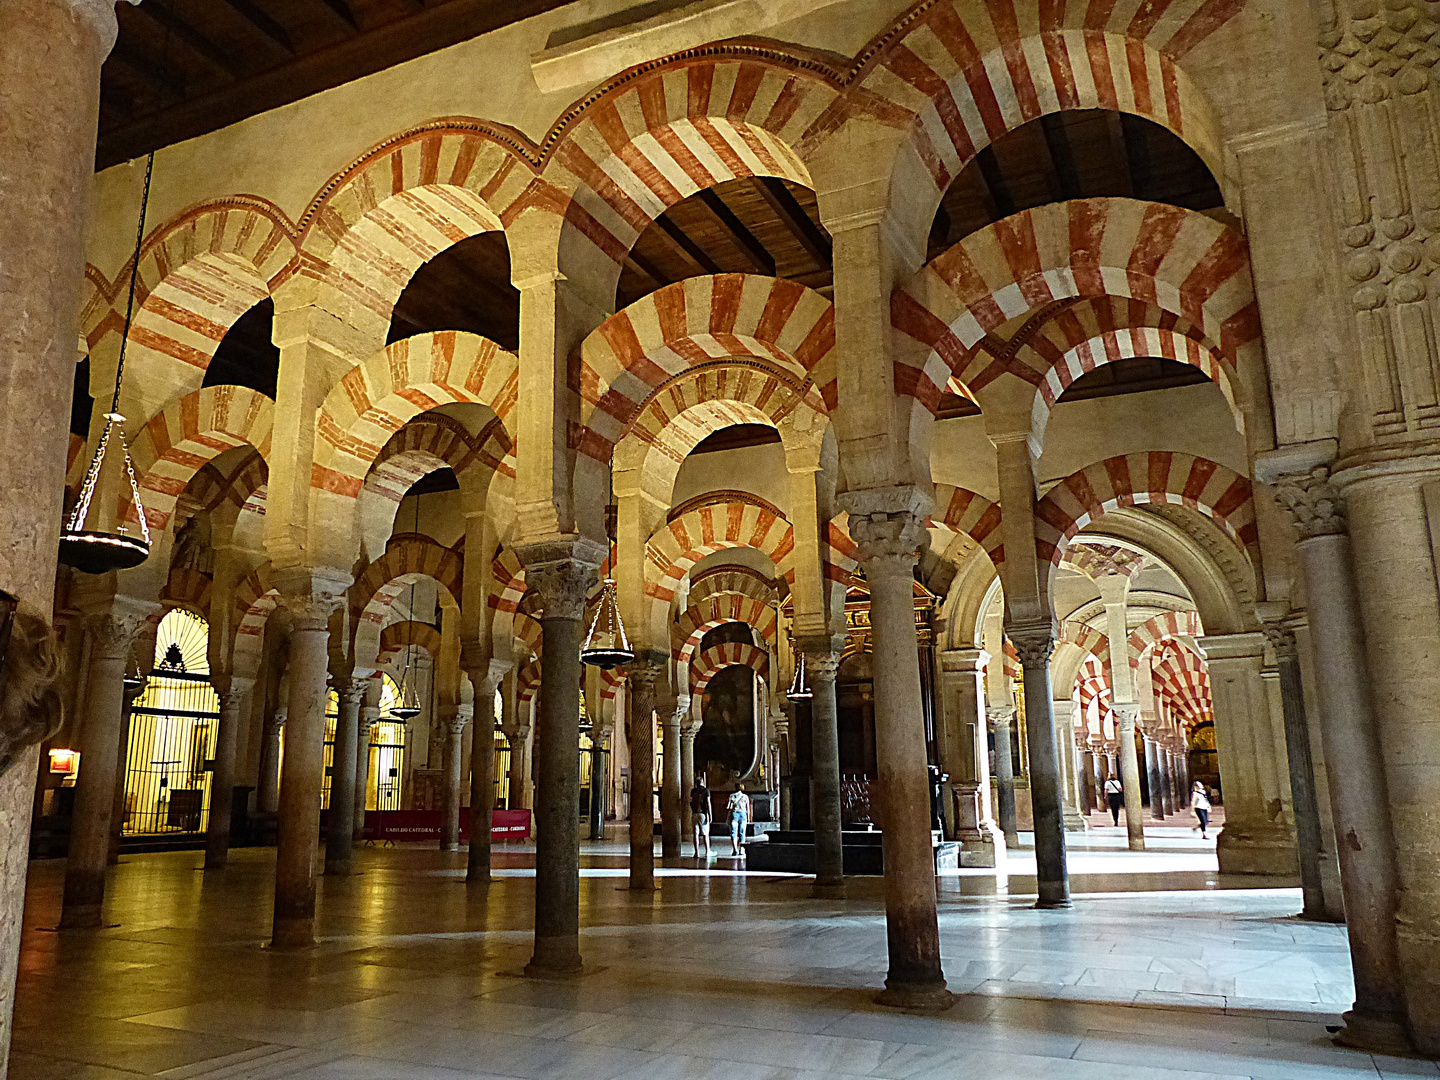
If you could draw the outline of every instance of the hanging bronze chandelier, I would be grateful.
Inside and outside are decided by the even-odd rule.
[[[791,685],[786,692],[787,699],[793,702],[813,699],[813,693],[808,684],[806,673],[805,654],[797,651],[794,675]]]
[[[148,158],[124,325],[110,410],[105,415],[106,423],[95,453],[85,475],[77,501],[61,532],[58,560],[84,573],[100,574],[139,566],[149,556],[151,544],[150,532],[125,434],[124,417],[118,410],[127,347],[133,323],[134,305],[155,154],[152,150]],[[115,532],[86,528],[87,521],[107,456],[115,442],[123,456],[123,464],[140,531],[140,536],[132,536],[123,522]]]
[[[608,670],[635,660],[635,653],[628,639],[620,613],[616,584],[613,578],[607,577],[603,583],[596,611],[580,653],[580,659],[585,664]]]
[[[414,651],[413,632],[411,642],[407,647],[405,670],[402,673],[399,702],[391,710],[391,715],[403,723],[407,723],[421,714],[422,710],[414,684]],[[410,590],[409,618],[415,621],[415,588],[416,580],[412,578]],[[419,496],[414,494],[414,534],[419,535]]]

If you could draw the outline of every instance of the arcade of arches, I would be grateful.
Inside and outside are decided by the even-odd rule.
[[[937,1044],[997,1006],[954,950],[956,927],[980,927],[1004,966],[1010,922],[1028,967],[1150,904],[1177,956],[1200,958],[1171,918],[1263,919],[1289,942],[1325,942],[1343,990],[1295,1007],[1304,1046],[1264,1042],[1264,1068],[1098,1056],[1108,1077],[1423,1072],[1440,1052],[1440,617],[1434,517],[1440,504],[1440,343],[1433,297],[1440,257],[1440,20],[1425,1],[1171,0],[1061,6],[951,0],[794,0],[759,18],[742,2],[553,4],[281,105],[166,138],[162,118],[185,108],[185,65],[223,68],[242,25],[314,66],[295,0],[187,4],[14,0],[0,10],[0,368],[8,407],[0,418],[0,584],[22,613],[49,622],[61,670],[42,731],[10,733],[0,792],[0,982],[17,1075],[423,1075],[282,1056],[243,1070],[259,1043],[121,1059],[118,1010],[68,1052],[44,1032],[117,955],[156,976],[153,1030],[186,1029],[195,972],[163,983],[147,936],[126,936],[152,900],[191,938],[225,934],[237,983],[303,977],[311,1012],[394,991],[383,979],[317,1005],[342,963],[395,965],[401,939],[446,941],[445,971],[484,1000],[505,966],[515,1009],[568,1010],[586,979],[653,979],[727,938],[727,925],[821,937],[829,969],[727,966],[708,990],[717,1009],[802,1010],[790,982],[848,994],[865,1039]],[[120,403],[153,546],[139,567],[96,577],[56,565],[57,536],[102,434],[124,342]],[[1138,981],[1077,1030],[1151,1031],[1135,991],[1221,1031],[1245,1002],[1231,989]],[[641,1075],[643,1063],[506,1067],[479,1039],[469,1072],[436,1055],[434,1075]],[[830,1064],[733,1054],[770,1075],[923,1075],[835,1046]],[[610,671],[580,661],[610,579],[635,657]],[[124,469],[106,466],[93,498],[91,528],[138,530]],[[717,862],[692,851],[692,787],[708,780]],[[3,721],[34,728],[22,662],[11,649]],[[156,156],[93,171],[98,115],[102,149],[150,139]],[[378,28],[385,3],[327,0],[315,10]],[[1139,876],[1113,894],[1085,869],[1100,850]],[[729,792],[750,796],[743,858],[729,859]],[[1179,850],[1202,870],[1172,887],[1152,869]],[[1213,802],[1213,837],[1192,832],[1195,791]],[[145,120],[145,75],[177,100]],[[466,4],[413,4],[416,25]],[[818,1011],[787,1029],[822,1038]]]

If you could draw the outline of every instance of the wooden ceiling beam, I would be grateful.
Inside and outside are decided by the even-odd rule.
[[[717,274],[722,272],[718,264],[667,216],[667,215],[663,214],[653,222],[656,227],[655,235],[664,242],[674,253],[697,269],[700,273]]]
[[[210,64],[232,78],[242,78],[245,73],[232,56],[226,53],[193,27],[181,19],[165,6],[153,2],[140,4],[134,10],[183,44]]]
[[[183,77],[167,66],[141,54],[135,48],[122,38],[118,38],[109,56],[130,69],[157,88],[162,94],[176,100],[183,100],[185,85]]]
[[[353,11],[346,0],[320,0],[328,10],[353,31],[358,32],[360,28]]]
[[[295,49],[287,30],[250,0],[223,0],[236,14],[293,58]]]
[[[180,102],[131,119],[101,131],[97,153],[97,167],[102,168],[142,155],[149,151],[214,131],[244,119],[557,8],[574,0],[447,0],[442,4],[434,2],[412,15],[349,36],[329,46]],[[225,3],[283,50],[294,55],[296,48],[286,31],[263,13],[252,0],[216,0]]]
[[[1119,112],[1106,112],[1105,117],[1106,129],[1113,157],[1118,164],[1117,177],[1120,183],[1122,197],[1133,197],[1135,192],[1134,177],[1130,164],[1130,157]]]
[[[777,266],[773,257],[713,189],[705,189],[698,193],[700,203],[729,238],[751,262],[757,272],[774,276]]]
[[[1041,117],[1041,128],[1063,201],[1081,198],[1081,186],[1075,164],[1074,151],[1069,139],[1067,128],[1060,114],[1047,114]]]
[[[832,268],[833,250],[830,238],[817,226],[781,179],[770,177],[749,177],[750,184],[809,255],[825,268]]]

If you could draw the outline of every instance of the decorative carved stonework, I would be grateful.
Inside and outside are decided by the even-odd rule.
[[[1279,501],[1289,513],[1302,538],[1345,534],[1348,530],[1342,497],[1330,478],[1328,470],[1323,467],[1317,467],[1307,474],[1291,474],[1278,477],[1274,484]]]
[[[906,511],[895,513],[875,514],[865,517],[850,517],[849,530],[859,549],[858,555],[868,579],[885,574],[913,576],[913,568],[920,550],[928,540],[923,521],[917,514]]]
[[[1053,627],[1032,629],[1010,629],[1005,633],[1014,646],[1024,668],[1047,666],[1057,641]]]
[[[597,581],[597,567],[584,563],[569,560],[542,564],[526,568],[527,591],[534,596],[539,618],[556,618],[579,619],[583,617],[586,598]]]
[[[1008,727],[1012,724],[1017,711],[1016,706],[989,706],[986,710],[986,715],[993,727],[998,728]]]

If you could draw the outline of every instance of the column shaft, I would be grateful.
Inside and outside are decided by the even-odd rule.
[[[284,731],[284,750],[278,810],[274,919],[272,946],[278,948],[313,946],[316,903],[316,880],[327,690],[328,641],[327,612],[297,611],[290,641],[288,714]]]
[[[1150,794],[1150,814],[1156,820],[1163,821],[1165,813],[1159,758],[1159,748],[1155,740],[1147,734],[1143,736],[1147,774],[1147,783]]]
[[[678,859],[681,854],[681,807],[682,803],[681,780],[680,714],[673,706],[664,717],[664,732],[662,745],[663,763],[661,794],[662,856],[666,861]]]
[[[457,851],[460,845],[460,822],[465,764],[463,752],[464,729],[468,720],[457,712],[456,716],[448,720],[446,734],[447,738],[442,759],[445,784],[442,794],[442,811],[440,849],[446,851]]]
[[[492,857],[492,833],[494,801],[495,744],[494,735],[496,720],[494,702],[497,680],[472,670],[471,681],[475,691],[470,768],[470,821],[466,881],[475,884],[488,884],[491,879]]]
[[[807,651],[807,666],[811,689],[812,817],[815,834],[815,871],[814,896],[830,898],[843,897],[845,889],[843,859],[841,788],[836,687],[839,653],[826,648]]]
[[[206,870],[225,868],[228,861],[236,767],[236,753],[239,729],[243,722],[243,708],[252,684],[251,680],[233,676],[222,678],[225,684],[220,695],[220,713],[217,729],[207,826],[204,866]]]
[[[630,775],[630,837],[629,888],[639,890],[654,890],[654,806],[653,789],[655,683],[662,670],[662,660],[656,655],[638,658],[628,669]]]
[[[355,758],[352,846],[363,841],[369,782],[371,732],[379,716],[380,682],[378,678],[372,678],[367,681],[361,711],[357,722]]]
[[[1022,659],[1031,796],[1037,867],[1038,907],[1051,908],[1069,906],[1068,876],[1059,761],[1050,681],[1049,662],[1054,643],[1052,629],[1037,631],[1012,628],[1008,631]]]
[[[694,741],[696,733],[695,725],[686,723],[682,728],[682,744],[681,762],[683,795],[682,806],[683,833],[687,837],[693,837],[694,817],[690,807],[690,793],[695,785]]]
[[[1118,763],[1124,798],[1124,810],[1127,833],[1128,848],[1133,851],[1146,850],[1143,828],[1143,808],[1141,793],[1139,753],[1136,743],[1136,733],[1138,706],[1117,703],[1112,707],[1115,716],[1118,744]]]
[[[365,681],[345,683],[338,688],[340,701],[333,750],[324,868],[327,875],[344,875],[351,872],[353,851],[357,769],[355,758],[357,753],[361,709],[366,690]]]
[[[1018,847],[1019,842],[1016,812],[1014,763],[1012,747],[1012,727],[1016,709],[1012,706],[1001,706],[987,709],[994,735],[995,775],[998,823],[1008,847]]]
[[[597,724],[592,728],[591,737],[592,743],[590,785],[590,839],[599,841],[605,839],[604,826],[608,800],[606,782],[605,751],[611,732],[610,728],[602,728]]]

